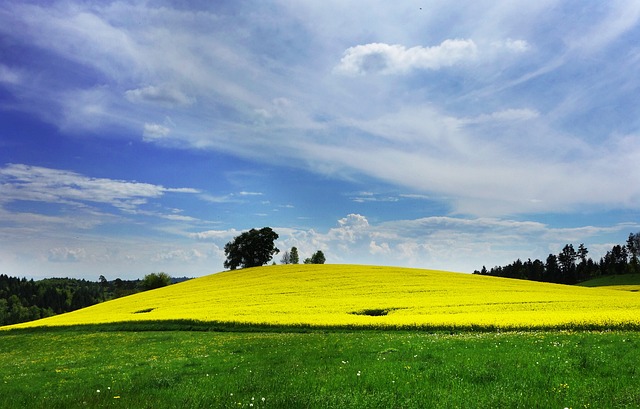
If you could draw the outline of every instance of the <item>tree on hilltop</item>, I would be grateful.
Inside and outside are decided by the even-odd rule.
[[[296,247],[292,247],[290,251],[285,251],[281,259],[281,264],[299,264],[299,257],[298,252]]]
[[[290,253],[289,251],[285,251],[281,259],[281,264],[291,264],[291,258]]]
[[[635,273],[640,272],[640,233],[631,233],[627,241],[626,247],[630,258],[629,262],[630,266],[630,272]]]
[[[278,239],[279,235],[267,226],[259,230],[253,229],[247,232],[244,232],[225,245],[225,254],[228,258],[224,263],[224,267],[234,271],[238,267],[242,268],[257,267],[267,264],[279,250],[275,246],[274,242]]]
[[[318,250],[317,252],[313,254],[310,258],[306,258],[304,261],[304,264],[324,264],[326,260],[325,256],[321,250]]]
[[[299,256],[298,252],[297,247],[292,247],[290,253],[290,264],[299,264]]]

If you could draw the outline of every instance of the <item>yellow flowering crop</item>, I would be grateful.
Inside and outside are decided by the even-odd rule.
[[[416,327],[491,327],[508,329],[554,327],[582,328],[592,326],[640,326],[640,294],[599,288],[588,288],[420,269],[350,265],[282,265],[223,272],[158,289],[114,300],[69,313],[3,328],[70,325],[152,320],[196,320],[208,322],[230,322],[256,324],[330,326]]]

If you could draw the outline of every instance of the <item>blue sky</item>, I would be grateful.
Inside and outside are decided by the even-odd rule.
[[[243,231],[270,225],[280,236],[277,245],[282,251],[296,245],[304,259],[320,248],[330,263],[357,263],[422,267],[466,272],[559,252],[565,243],[585,243],[594,259],[640,229],[640,45],[640,3],[624,1],[595,2],[575,1],[280,1],[0,2],[0,273],[27,277],[136,278],[160,270],[176,276],[201,276],[223,270],[224,244]]]

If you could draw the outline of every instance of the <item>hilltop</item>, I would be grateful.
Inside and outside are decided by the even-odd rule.
[[[211,323],[288,326],[403,328],[505,328],[571,328],[638,327],[640,323],[640,298],[637,294],[598,288],[588,288],[421,269],[350,265],[279,265],[222,272],[103,303],[69,313],[3,328],[95,324],[123,322],[185,320]]]

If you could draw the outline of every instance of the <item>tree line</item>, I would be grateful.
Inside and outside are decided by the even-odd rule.
[[[615,245],[597,262],[588,256],[588,250],[584,244],[580,244],[577,249],[571,244],[566,244],[558,255],[549,254],[544,262],[538,259],[533,261],[529,259],[524,262],[519,259],[510,264],[503,266],[497,266],[487,270],[484,265],[480,271],[476,270],[474,274],[520,279],[563,284],[575,284],[602,275],[615,275],[640,273],[640,232],[630,234],[625,245]]]
[[[147,275],[141,280],[123,280],[118,278],[109,282],[102,274],[97,282],[70,278],[50,278],[36,281],[0,274],[0,325],[9,325],[34,320],[80,309],[105,301],[167,285],[184,279],[175,280],[165,273],[152,273]]]

